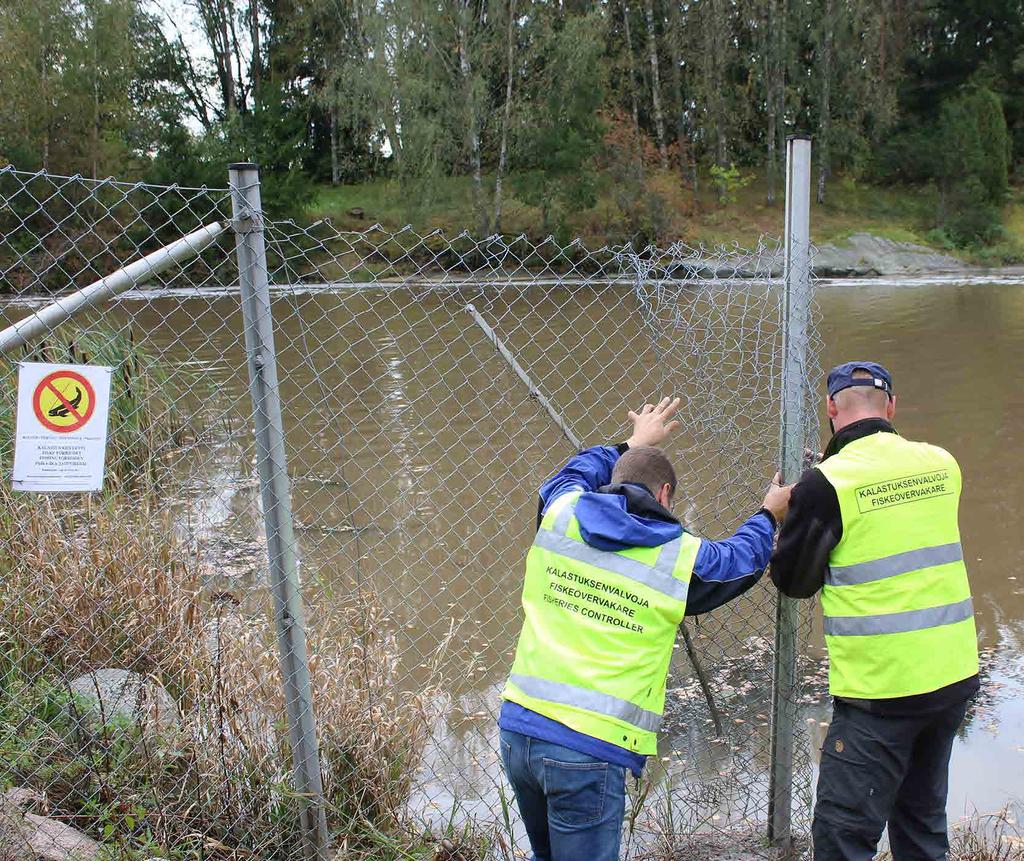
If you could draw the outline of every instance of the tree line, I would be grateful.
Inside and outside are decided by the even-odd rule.
[[[463,176],[473,191],[466,226],[481,232],[499,231],[509,197],[539,208],[544,229],[557,229],[572,212],[592,207],[603,181],[636,231],[658,233],[658,182],[672,181],[728,199],[752,172],[764,175],[767,203],[781,196],[785,135],[800,131],[814,135],[816,199],[824,203],[837,176],[905,186],[935,198],[935,224],[959,245],[995,240],[1014,167],[1024,162],[1024,0],[178,0],[173,10],[152,0],[0,0],[0,158],[19,167],[99,177],[112,174],[163,182],[223,185],[225,163],[248,157],[264,167],[268,204],[277,211],[299,211],[313,199],[318,185],[362,182],[385,176],[398,179],[411,206],[427,207],[447,180]]]

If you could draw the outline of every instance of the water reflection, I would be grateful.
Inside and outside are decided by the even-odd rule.
[[[427,285],[399,290],[305,286],[302,291],[277,291],[278,351],[303,580],[311,619],[330,618],[331,609],[371,595],[384,605],[400,646],[403,684],[423,686],[441,643],[451,640],[438,665],[446,689],[413,802],[417,810],[446,819],[454,808],[499,819],[501,808],[493,715],[519,625],[522,562],[533,533],[536,486],[567,457],[566,444],[459,310],[471,298],[494,322],[579,434],[589,442],[616,441],[622,423],[598,402],[635,399],[638,389],[675,388],[699,404],[674,453],[682,469],[687,519],[712,538],[724,534],[755,508],[775,454],[775,364],[778,342],[766,295],[756,285],[713,327],[715,332],[743,331],[744,342],[702,336],[697,322],[722,310],[709,296],[687,296],[688,312],[667,318],[655,344],[638,314],[625,313],[633,285],[609,284],[529,294],[518,288],[485,295]],[[950,813],[993,809],[1024,793],[1024,717],[1021,646],[1024,613],[1023,476],[1015,467],[1024,443],[1024,391],[1013,378],[1024,363],[1024,279],[1001,276],[990,283],[901,281],[834,283],[820,292],[825,367],[856,356],[882,361],[893,373],[901,399],[897,425],[906,435],[945,446],[959,458],[964,474],[962,529],[983,646],[991,650],[985,697],[953,750]],[[203,549],[213,589],[243,593],[265,577],[260,503],[249,430],[249,400],[237,297],[227,289],[134,294],[115,305],[115,312],[149,353],[171,368],[181,406],[200,418],[203,439],[173,455],[167,466],[184,487],[174,521]],[[764,585],[693,630],[698,648],[706,657],[728,733],[718,740],[683,653],[674,660],[664,743],[649,772],[655,782],[650,815],[671,798],[677,816],[721,825],[759,822],[765,808],[770,677],[765,621],[771,618],[775,595]],[[813,760],[830,716],[823,685],[820,616],[815,611],[801,670],[805,686],[797,742]],[[814,774],[807,770],[797,790],[806,814]]]

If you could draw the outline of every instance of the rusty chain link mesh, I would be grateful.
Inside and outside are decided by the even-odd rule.
[[[752,248],[587,249],[578,243],[338,227],[282,221],[265,223],[280,388],[326,805],[337,857],[384,849],[394,822],[412,822],[467,845],[482,834],[495,857],[520,857],[527,846],[499,761],[495,719],[519,628],[523,561],[535,527],[537,486],[573,453],[572,446],[466,310],[473,306],[584,445],[617,442],[628,435],[624,412],[664,393],[682,396],[682,427],[668,447],[681,479],[675,508],[690,529],[709,538],[725,537],[757,509],[779,453],[782,247],[769,239]],[[297,821],[271,604],[232,232],[198,257],[73,320],[3,363],[1,458],[10,473],[17,361],[89,362],[115,366],[105,493],[95,497],[0,493],[0,793],[0,840],[42,816],[128,856],[295,858]],[[720,719],[720,734],[681,636],[673,662],[660,752],[638,787],[624,842],[629,856],[642,857],[697,830],[757,844],[767,812],[774,591],[761,583],[735,603],[686,624]],[[0,174],[0,285],[3,326],[201,225],[230,219],[226,190],[169,188],[2,170]],[[808,825],[812,765],[806,724],[796,720],[795,823]],[[807,408],[808,439],[817,439],[815,412]]]

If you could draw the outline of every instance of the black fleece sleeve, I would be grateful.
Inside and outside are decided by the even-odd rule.
[[[793,489],[788,513],[780,530],[776,549],[771,560],[770,575],[773,582],[782,593],[793,598],[810,598],[824,585],[830,554],[842,536],[842,523],[839,503],[835,490],[818,469],[812,468],[805,471]]]

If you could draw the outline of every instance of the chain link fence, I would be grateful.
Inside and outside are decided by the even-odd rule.
[[[17,361],[92,363],[115,367],[105,492],[100,496],[0,494],[0,846],[50,830],[124,857],[296,857],[321,791],[332,857],[417,857],[398,834],[420,834],[443,858],[522,857],[528,847],[500,768],[495,721],[520,624],[523,561],[536,525],[538,486],[582,444],[616,443],[627,435],[625,411],[665,393],[683,397],[682,427],[668,448],[681,478],[676,509],[690,530],[711,538],[724,537],[756,510],[779,457],[786,312],[783,243],[765,239],[754,248],[602,248],[516,238],[265,221],[224,190],[168,188],[32,174],[0,170],[0,288],[4,326],[203,225],[229,226],[216,243],[11,353],[2,371],[3,463],[10,471]],[[630,857],[683,857],[687,845],[742,845],[767,855],[776,594],[761,584],[734,603],[688,623],[672,665],[661,751],[634,792],[624,851]],[[257,435],[275,417],[250,399],[250,377],[267,373],[253,326],[240,286],[257,266],[240,248],[256,234],[265,244],[277,379],[290,497],[267,497],[267,470],[285,465]],[[799,682],[784,692],[781,729],[793,739],[793,829],[808,825],[812,766]],[[813,318],[800,349],[799,430],[810,441],[818,437],[810,396],[817,336]],[[302,686],[284,686],[297,661],[308,668],[317,740],[312,751],[298,750]],[[295,551],[303,608],[284,608],[279,574]],[[293,778],[293,761],[312,755],[317,781]],[[289,503],[294,540],[267,526]],[[809,622],[800,615],[794,634],[798,656]],[[307,858],[327,852],[306,840]]]

